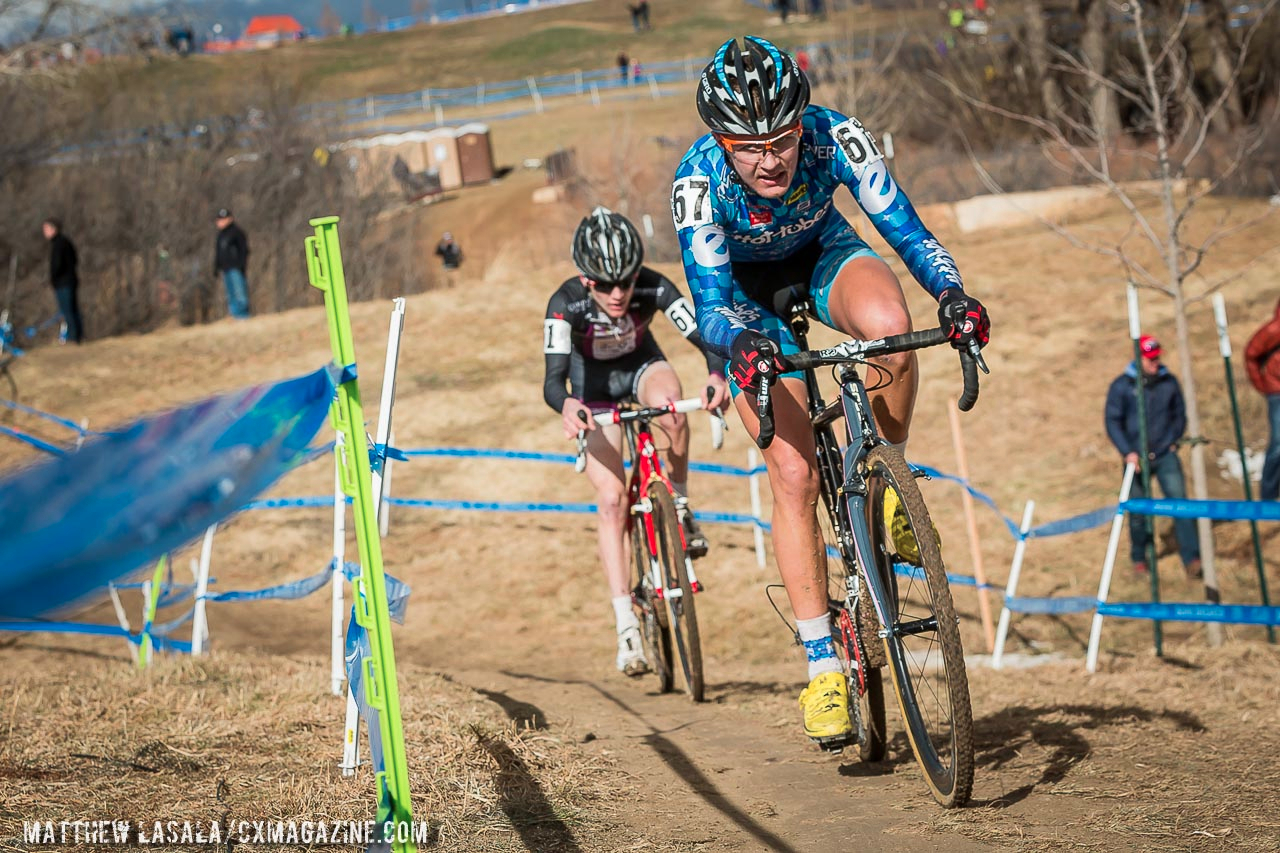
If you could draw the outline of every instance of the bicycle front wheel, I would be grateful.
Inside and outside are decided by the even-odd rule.
[[[679,659],[680,669],[689,695],[694,702],[703,701],[704,685],[700,640],[693,589],[689,577],[684,542],[673,497],[665,482],[655,481],[650,484],[648,492],[658,549],[657,557],[662,570],[664,585],[663,596],[666,606],[668,626],[672,643]]]
[[[867,508],[874,562],[868,569],[877,571],[885,583],[888,635],[883,642],[910,744],[936,801],[948,808],[964,805],[971,795],[974,771],[974,739],[971,706],[958,623],[942,558],[940,544],[916,480],[899,451],[884,444],[870,451],[865,462],[868,490]],[[887,488],[896,491],[907,526],[886,517],[883,495]]]
[[[645,515],[637,515],[634,520],[631,532],[633,555],[638,580],[633,591],[633,602],[640,609],[639,620],[646,654],[653,672],[658,676],[660,693],[670,693],[674,685],[672,660],[673,653],[665,606],[656,593],[654,565],[647,542]],[[662,583],[659,570],[658,585]]]

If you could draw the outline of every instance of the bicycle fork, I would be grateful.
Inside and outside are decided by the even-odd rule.
[[[677,585],[668,589],[657,555],[658,549],[657,534],[652,521],[652,502],[647,498],[640,498],[631,506],[630,511],[635,518],[632,535],[645,535],[647,544],[646,551],[649,563],[649,579],[656,598],[677,600],[683,597],[683,590]],[[697,579],[692,560],[687,554],[683,528],[677,523],[681,540],[683,557],[691,588],[694,593],[702,592],[702,585]]]

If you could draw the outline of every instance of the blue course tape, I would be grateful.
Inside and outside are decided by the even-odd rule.
[[[1153,515],[1178,518],[1208,518],[1218,520],[1280,520],[1280,502],[1266,501],[1186,500],[1141,498],[1128,500],[1121,505],[1121,509],[1136,514]]]
[[[1080,597],[1040,598],[1006,597],[1003,605],[1012,612],[1037,615],[1056,615],[1088,612],[1097,608],[1098,602],[1094,597]]]
[[[400,451],[405,457],[494,458],[544,462],[556,464],[572,464],[577,460],[575,455],[499,449],[475,448],[421,448]],[[766,469],[763,465],[750,469],[734,466],[705,463],[689,462],[690,471],[740,477],[746,477],[756,474],[764,473]]]
[[[975,577],[970,576],[947,573],[948,584],[962,586],[970,586],[981,589],[992,589],[1003,590],[1002,586],[990,584],[979,584]],[[894,570],[897,575],[923,581],[925,577],[923,569],[909,564],[895,563]]]
[[[597,509],[596,505],[581,503],[533,503],[511,502],[491,502],[452,500],[409,499],[388,497],[388,503],[394,505],[433,509],[454,509],[495,512],[551,512],[574,513],[594,513]]]
[[[49,454],[57,456],[64,456],[68,453],[66,450],[17,430],[6,426],[0,425],[0,434],[4,434],[29,444]]]
[[[1161,621],[1211,622],[1237,624],[1280,625],[1280,607],[1252,605],[1227,605],[1203,603],[1120,603],[1099,603],[1096,608],[1100,614],[1113,617],[1150,619]]]
[[[1109,523],[1113,520],[1117,511],[1117,506],[1114,505],[1067,518],[1049,522],[1031,529],[1025,534],[1025,539],[1044,538],[1087,530]]]
[[[133,634],[118,626],[96,625],[81,623],[57,622],[0,621],[0,631],[32,633],[57,633],[120,637],[135,645],[141,645],[143,633]],[[173,651],[191,653],[191,643],[172,640],[153,634],[152,639],[153,647],[160,651]]]
[[[329,582],[331,575],[331,568],[327,567],[315,575],[301,580],[252,591],[231,591],[205,594],[206,601],[252,601],[272,599],[296,600],[312,594]]]
[[[67,419],[29,407],[11,400],[0,398],[0,405],[45,419],[65,427],[81,435],[93,434],[79,425]]]

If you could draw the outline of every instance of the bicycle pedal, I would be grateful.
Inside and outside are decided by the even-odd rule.
[[[842,753],[844,749],[854,743],[854,738],[852,734],[847,734],[834,737],[822,738],[812,738],[823,751],[834,755],[838,755]]]

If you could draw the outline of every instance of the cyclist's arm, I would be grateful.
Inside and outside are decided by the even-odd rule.
[[[657,282],[657,306],[688,341],[703,352],[709,373],[722,375],[725,367],[725,359],[710,349],[699,333],[694,311],[688,300],[681,294],[674,283],[661,274],[654,272]]]
[[[556,413],[561,413],[569,396],[566,385],[569,373],[572,350],[572,327],[568,319],[567,302],[558,290],[548,303],[544,325],[544,357],[545,361],[544,400]]]
[[[948,288],[964,289],[955,260],[922,222],[905,192],[898,186],[889,172],[884,157],[872,135],[854,118],[848,118],[828,109],[820,122],[824,126],[829,119],[826,131],[836,154],[830,161],[838,179],[847,186],[876,230],[902,259],[913,276],[936,300]],[[821,135],[823,126],[816,128]]]
[[[678,168],[672,190],[672,212],[685,272],[696,307],[696,320],[700,335],[707,348],[723,358],[729,358],[731,345],[736,335],[747,327],[734,309],[732,301],[733,284],[727,238],[715,202],[717,178],[699,171],[687,159]]]

